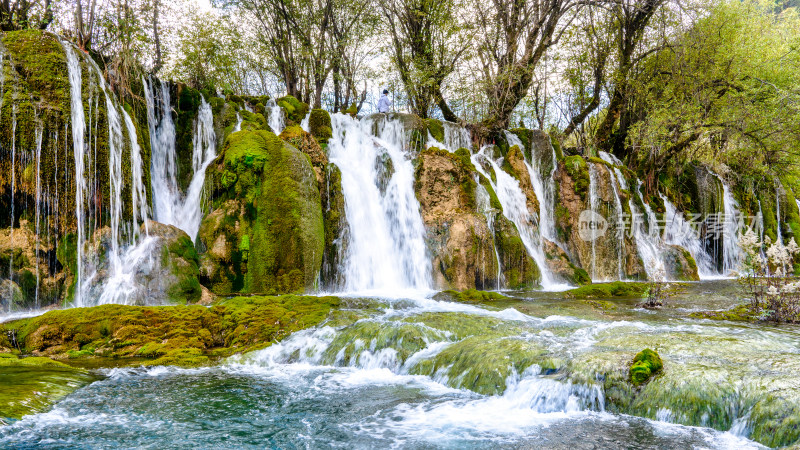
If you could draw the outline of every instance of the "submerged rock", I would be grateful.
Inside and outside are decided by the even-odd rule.
[[[96,380],[97,377],[82,369],[69,366],[63,363],[42,357],[33,357],[19,358],[14,355],[6,353],[0,353],[0,384],[3,388],[0,392],[0,425],[6,424],[8,420],[16,420],[30,414],[44,412],[52,405],[65,397],[72,392]]]

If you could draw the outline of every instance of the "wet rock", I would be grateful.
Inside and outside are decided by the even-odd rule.
[[[234,132],[227,140],[222,153],[207,170],[207,185],[211,208],[201,224],[198,243],[203,253],[210,252],[202,261],[203,283],[218,296],[235,292],[271,294],[275,293],[300,292],[313,289],[320,271],[325,241],[322,208],[317,176],[307,155],[266,130]]]
[[[555,274],[559,278],[571,284],[579,285],[591,284],[591,279],[586,271],[571,262],[567,254],[563,249],[553,242],[542,237],[545,255],[545,261],[551,273]]]
[[[640,385],[649,380],[655,374],[662,370],[663,366],[660,356],[655,352],[649,349],[645,349],[640,352],[634,357],[633,362],[629,370],[630,378],[633,384]]]

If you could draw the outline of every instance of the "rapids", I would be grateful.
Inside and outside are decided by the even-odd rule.
[[[784,445],[798,440],[800,365],[799,327],[750,325],[691,318],[691,312],[702,309],[724,309],[737,301],[735,283],[723,280],[689,284],[657,314],[636,307],[636,298],[591,302],[563,299],[558,293],[521,293],[515,298],[483,305],[470,305],[417,297],[392,299],[344,297],[344,306],[319,327],[301,331],[266,349],[230,358],[213,367],[195,369],[122,367],[92,371],[102,379],[76,391],[47,411],[26,417],[0,429],[2,443],[22,449],[43,441],[55,446],[194,447],[257,447],[283,445],[318,447],[494,448],[500,445],[513,447],[760,448],[750,437],[768,445]],[[657,349],[664,360],[665,370],[636,393],[625,381],[628,362],[636,352],[646,347]]]

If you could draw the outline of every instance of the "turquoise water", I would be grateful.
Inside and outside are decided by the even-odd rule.
[[[796,440],[800,370],[798,328],[726,323],[688,318],[691,310],[727,307],[736,302],[730,282],[693,284],[658,314],[636,308],[634,300],[612,300],[611,308],[599,309],[578,301],[558,299],[556,294],[535,294],[532,298],[486,308],[423,299],[379,300],[352,299],[350,307],[319,328],[300,332],[265,350],[200,369],[156,368],[92,369],[102,379],[76,391],[44,413],[29,416],[0,429],[0,445],[7,448],[51,447],[56,448],[233,448],[254,447],[307,448],[497,448],[758,448],[755,438],[767,444]],[[621,380],[631,356],[644,347],[657,348],[665,363],[665,371],[640,391],[625,390]],[[770,419],[780,424],[776,430],[765,432]]]

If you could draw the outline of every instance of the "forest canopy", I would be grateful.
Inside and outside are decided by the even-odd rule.
[[[312,106],[336,112],[351,108],[363,114],[373,112],[381,90],[390,89],[395,110],[467,124],[477,140],[491,142],[503,130],[519,126],[544,129],[560,142],[566,153],[590,156],[607,150],[643,174],[648,185],[664,170],[679,170],[688,161],[703,161],[724,171],[755,178],[795,173],[800,139],[800,0],[360,0],[214,0],[210,5],[191,0],[41,0],[0,4],[3,31],[36,27],[60,34],[102,61],[115,89],[124,95],[144,73],[223,93],[280,96],[288,94]]]

